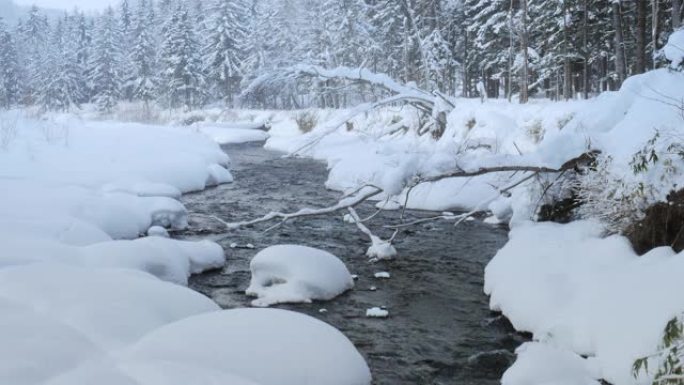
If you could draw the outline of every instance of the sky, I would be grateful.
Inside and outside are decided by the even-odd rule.
[[[118,3],[118,0],[15,0],[15,3],[22,5],[32,5],[34,4],[40,7],[49,8],[70,10],[76,7],[84,11],[101,10],[105,8],[109,5],[114,5]]]

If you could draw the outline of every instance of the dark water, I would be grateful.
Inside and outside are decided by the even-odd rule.
[[[395,244],[399,254],[397,260],[371,264],[364,255],[369,241],[352,225],[343,223],[341,215],[299,220],[267,233],[262,232],[268,225],[227,232],[216,222],[203,218],[193,217],[190,230],[180,236],[186,238],[202,237],[218,241],[227,251],[228,262],[225,269],[194,276],[190,287],[209,296],[224,308],[247,307],[251,300],[243,294],[250,280],[249,261],[258,250],[277,244],[300,244],[324,249],[340,257],[359,278],[353,290],[331,301],[280,307],[305,313],[331,324],[343,332],[365,356],[373,374],[375,384],[391,385],[454,384],[497,384],[502,373],[513,361],[512,350],[522,342],[504,318],[490,312],[483,292],[483,270],[486,264],[507,239],[506,231],[473,220],[456,227],[448,223],[430,223],[417,226],[401,233]],[[185,196],[184,201],[190,212],[214,215],[231,222],[254,218],[273,210],[293,211],[303,207],[323,207],[335,202],[339,194],[323,189],[327,173],[323,164],[307,159],[284,159],[279,154],[263,150],[259,144],[244,144],[225,147],[232,160],[236,183]],[[384,212],[372,221],[369,226],[376,231],[383,223],[396,222],[398,212]],[[391,312],[388,319],[365,318],[365,309],[383,305]],[[391,272],[391,280],[374,279],[374,273],[382,271]],[[359,207],[362,217],[373,212],[373,205]],[[424,212],[408,212],[410,219],[431,215]],[[256,249],[229,248],[234,242],[243,247],[252,243]]]

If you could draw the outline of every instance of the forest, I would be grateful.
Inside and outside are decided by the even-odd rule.
[[[367,69],[432,92],[437,91],[451,96],[505,98],[526,102],[529,97],[562,100],[590,97],[604,91],[617,90],[626,78],[666,64],[661,52],[670,33],[681,25],[681,0],[624,1],[592,0],[543,1],[539,0],[246,0],[217,1],[139,0],[135,4],[125,1],[96,15],[74,10],[49,21],[36,6],[16,25],[0,24],[0,101],[5,107],[38,105],[47,110],[69,110],[85,103],[96,103],[102,111],[111,109],[118,101],[140,101],[161,106],[193,108],[222,101],[231,106],[253,106],[277,108],[347,107],[359,101],[376,99],[378,91],[370,87],[353,89],[334,79],[303,82],[286,82],[266,94],[240,95],[255,78],[304,62],[328,68],[343,67]]]

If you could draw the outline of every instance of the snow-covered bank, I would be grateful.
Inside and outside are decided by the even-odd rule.
[[[551,373],[558,378],[565,376],[580,383],[591,372],[594,379],[604,379],[613,384],[631,384],[648,383],[649,375],[634,379],[632,367],[636,360],[654,353],[661,341],[665,324],[684,310],[684,299],[679,295],[684,289],[681,275],[684,270],[684,255],[675,253],[668,247],[655,249],[639,258],[624,237],[617,236],[602,238],[602,225],[592,221],[581,221],[566,225],[529,223],[512,229],[510,241],[486,268],[486,292],[491,295],[491,308],[504,313],[518,330],[531,331],[538,346],[521,349],[518,360],[503,383],[509,385],[546,383],[542,381],[530,381],[519,367],[525,366],[533,373],[541,370],[550,371],[543,358],[549,349],[565,351],[567,365],[574,361],[576,370]],[[580,354],[591,358],[581,360]]]
[[[228,158],[215,142],[191,129],[126,123],[83,121],[71,115],[49,115],[40,120],[27,118],[17,111],[0,113],[0,314],[0,383],[16,385],[103,384],[158,385],[200,383],[263,385],[313,383],[327,385],[369,385],[370,377],[367,365],[348,339],[331,327],[304,316],[278,311],[243,310],[222,312],[211,300],[183,286],[190,274],[225,265],[223,248],[212,242],[182,242],[156,235],[138,238],[146,233],[164,235],[163,227],[178,229],[187,226],[187,212],[178,199],[182,193],[232,181]],[[293,357],[301,365],[283,364],[286,357]]]
[[[449,115],[446,132],[437,141],[429,135],[418,135],[415,128],[421,125],[415,112],[408,108],[384,109],[356,117],[348,125],[341,122],[348,112],[344,111],[323,110],[315,112],[319,123],[313,131],[305,134],[298,130],[293,112],[289,118],[280,114],[273,122],[266,148],[309,156],[326,161],[331,170],[326,187],[347,192],[365,184],[372,184],[383,188],[392,198],[392,206],[405,201],[403,188],[409,180],[418,174],[428,175],[451,169],[456,166],[467,167],[474,166],[478,160],[494,156],[504,159],[534,152],[547,132],[555,132],[563,128],[587,102],[556,103],[541,101],[522,106],[495,99],[484,104],[472,99],[458,99],[456,109]],[[411,191],[407,206],[412,208],[434,210],[486,208],[501,195],[494,186],[505,184],[511,175],[495,175],[475,178],[446,180],[421,185]],[[545,158],[527,156],[524,162],[544,162],[548,165],[562,164],[562,154],[551,153]],[[339,129],[330,134],[321,135],[337,124]]]

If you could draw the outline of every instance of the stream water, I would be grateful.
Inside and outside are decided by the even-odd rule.
[[[324,249],[340,257],[352,273],[359,276],[354,289],[332,301],[278,306],[313,316],[338,328],[353,342],[366,359],[373,374],[375,385],[469,384],[498,384],[502,373],[513,362],[513,351],[525,338],[514,331],[505,318],[490,312],[483,291],[483,268],[507,239],[506,231],[477,221],[466,222],[456,227],[452,223],[430,222],[402,231],[395,244],[399,254],[397,260],[370,264],[364,254],[369,242],[354,226],[343,222],[341,214],[291,222],[267,233],[262,232],[269,224],[227,232],[217,221],[197,216],[191,218],[191,226],[180,238],[208,238],[218,242],[228,251],[228,262],[224,269],[191,277],[191,287],[215,300],[223,308],[248,307],[251,299],[243,295],[250,279],[249,262],[258,250],[277,244],[300,244]],[[256,218],[272,210],[293,211],[303,207],[325,207],[337,201],[340,194],[324,189],[327,172],[324,164],[308,159],[283,158],[281,154],[264,150],[259,143],[226,146],[224,150],[232,157],[235,183],[184,196],[184,203],[190,212],[217,216],[230,222]],[[383,212],[369,223],[375,231],[385,223],[396,222],[398,212]],[[366,318],[366,309],[383,305],[391,313],[388,319]],[[362,216],[374,213],[374,207],[370,203],[357,209]],[[408,218],[426,217],[434,214],[409,210]],[[391,279],[376,279],[373,274],[385,271],[391,274]]]

